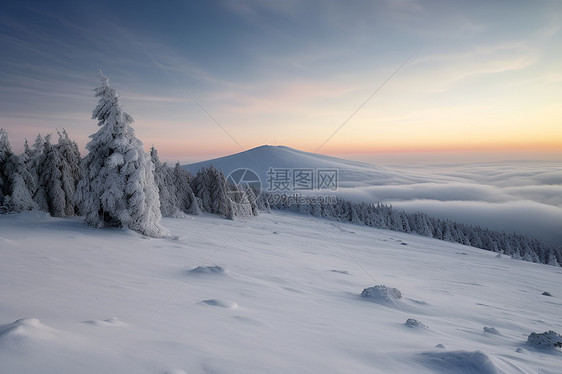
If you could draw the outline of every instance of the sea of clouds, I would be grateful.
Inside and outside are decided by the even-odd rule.
[[[393,165],[392,170],[418,176],[417,182],[339,188],[338,195],[354,201],[386,202],[391,204],[396,208],[411,212],[420,211],[430,215],[507,232],[517,232],[545,240],[553,244],[562,245],[562,166],[561,162],[541,161],[507,161],[490,163],[426,165]]]

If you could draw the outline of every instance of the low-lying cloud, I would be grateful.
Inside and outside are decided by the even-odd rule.
[[[396,208],[411,212],[418,211],[434,216],[501,231],[521,233],[544,240],[557,245],[562,245],[562,167],[556,163],[503,162],[497,163],[431,166],[426,168],[418,166],[397,168],[406,173],[413,173],[422,177],[415,183],[406,184],[398,182],[393,184],[339,188],[338,195],[349,200],[390,203]]]
[[[407,211],[420,211],[436,217],[451,219],[476,226],[486,227],[491,229],[500,231],[522,233],[560,245],[562,244],[562,208],[530,201],[516,201],[497,203],[478,201],[448,201],[426,200],[411,200],[407,201],[394,202],[393,207]]]

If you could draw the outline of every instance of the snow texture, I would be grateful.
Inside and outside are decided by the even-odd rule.
[[[82,374],[119,373],[261,374],[312,373],[414,373],[418,374],[515,373],[559,374],[562,358],[558,349],[537,349],[523,343],[532,331],[561,331],[561,300],[542,296],[540,292],[562,283],[562,273],[555,267],[495,257],[493,253],[443,241],[353,225],[319,220],[284,212],[263,213],[248,221],[233,221],[207,214],[180,219],[162,218],[176,239],[150,240],[126,228],[99,230],[84,225],[80,217],[54,218],[43,212],[0,215],[0,373]],[[403,308],[380,307],[359,297],[357,292],[374,280],[379,284],[392,285],[410,296],[397,300]],[[424,322],[430,329],[409,329],[403,324],[409,318]],[[502,332],[501,336],[481,332],[483,326],[493,326]],[[189,272],[199,267],[206,269],[200,277]],[[214,266],[226,269],[226,275]]]
[[[496,335],[502,335],[501,332],[494,327],[485,327],[487,326],[483,327],[483,331],[489,334]]]

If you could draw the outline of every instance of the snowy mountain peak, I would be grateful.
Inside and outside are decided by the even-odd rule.
[[[227,175],[234,170],[241,168],[251,169],[258,175],[264,184],[267,179],[269,169],[282,169],[286,170],[301,169],[320,169],[337,170],[340,185],[337,187],[355,186],[366,186],[376,184],[387,184],[397,182],[412,181],[409,177],[403,174],[377,166],[356,161],[352,161],[324,155],[302,151],[287,146],[275,145],[264,145],[231,155],[191,164],[182,167],[195,174],[199,169],[213,165]]]

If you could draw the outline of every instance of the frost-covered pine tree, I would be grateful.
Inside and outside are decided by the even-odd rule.
[[[46,138],[41,159],[41,166],[39,169],[39,178],[40,184],[46,194],[48,210],[51,215],[58,217],[75,215],[77,210],[75,201],[76,187],[80,176],[79,172],[80,156],[77,144],[69,139],[68,135],[64,129],[63,132],[59,132],[59,139],[57,144],[51,144],[50,140]]]
[[[204,167],[199,170],[192,182],[192,188],[197,200],[198,204],[202,211],[223,216],[233,220],[236,217],[243,217],[257,214],[257,206],[255,201],[251,202],[248,197],[243,186],[238,186],[227,182],[226,178],[222,172],[213,166],[207,168]]]
[[[51,215],[55,217],[60,217],[64,216],[65,206],[65,194],[61,184],[62,176],[60,166],[62,163],[61,156],[56,146],[51,143],[49,138],[45,143],[45,144],[39,177],[39,181],[47,196],[48,210]]]
[[[212,213],[212,200],[210,190],[211,181],[209,175],[207,168],[203,167],[196,175],[192,183],[192,188],[196,196],[198,201],[198,205],[202,211]]]
[[[150,153],[152,161],[155,166],[155,179],[158,187],[161,207],[161,212],[163,216],[172,217],[182,217],[184,213],[196,215],[202,213],[197,204],[197,200],[191,188],[193,178],[191,174],[177,163],[174,168],[168,167],[166,163],[162,163],[159,158],[157,150],[152,146]]]
[[[113,226],[122,226],[152,237],[163,237],[169,235],[168,231],[160,224],[161,216],[158,191],[154,178],[154,166],[149,156],[143,149],[143,143],[136,137],[132,126],[133,118],[125,112],[120,104],[117,92],[110,86],[109,81],[100,71],[99,76],[101,83],[95,90],[95,96],[99,98],[98,104],[93,111],[92,118],[98,120],[99,131],[90,136],[91,140],[86,147],[89,152],[82,161],[82,178],[78,185],[78,191],[81,213],[85,215],[86,222],[94,227]]]
[[[158,151],[152,146],[150,153],[151,159],[155,167],[155,180],[159,193],[161,215],[168,217],[181,217],[183,214],[179,207],[179,198],[172,177],[172,171],[166,164],[161,162],[158,155]]]
[[[184,213],[195,215],[201,214],[201,210],[198,204],[197,199],[191,186],[193,182],[193,177],[190,172],[182,168],[178,162],[177,162],[171,174],[176,193],[178,197],[179,207]]]
[[[81,155],[77,143],[69,138],[67,132],[63,129],[62,133],[59,132],[59,138],[57,146],[58,152],[60,156],[61,163],[59,167],[61,174],[61,184],[65,196],[64,215],[69,216],[77,215],[76,187],[80,178],[80,169]]]
[[[25,157],[24,161],[33,181],[28,185],[33,197],[33,199],[37,205],[39,210],[45,211],[49,211],[48,197],[44,187],[40,182],[40,174],[43,170],[45,158],[45,150],[50,144],[51,135],[47,135],[44,139],[40,134],[38,134],[32,148],[29,148],[26,141],[24,153]]]
[[[36,181],[32,171],[29,166],[30,165],[28,155],[25,151],[22,155],[16,155],[12,153],[7,134],[4,130],[0,130],[0,202],[8,211],[19,212],[38,209],[38,205],[33,201],[33,191],[36,187]]]
[[[9,193],[9,189],[8,178],[6,167],[8,161],[12,155],[11,145],[9,141],[7,132],[3,129],[0,128],[0,206],[4,206],[4,199],[5,195]]]
[[[560,266],[560,265],[557,259],[554,251],[550,251],[549,256],[547,262],[548,265],[555,266]]]
[[[29,187],[33,178],[25,163],[25,153],[21,155],[12,154],[8,160],[5,169],[9,186],[9,195],[4,197],[4,204],[10,212],[22,212],[28,210],[36,210],[39,208],[33,199],[32,193]]]

